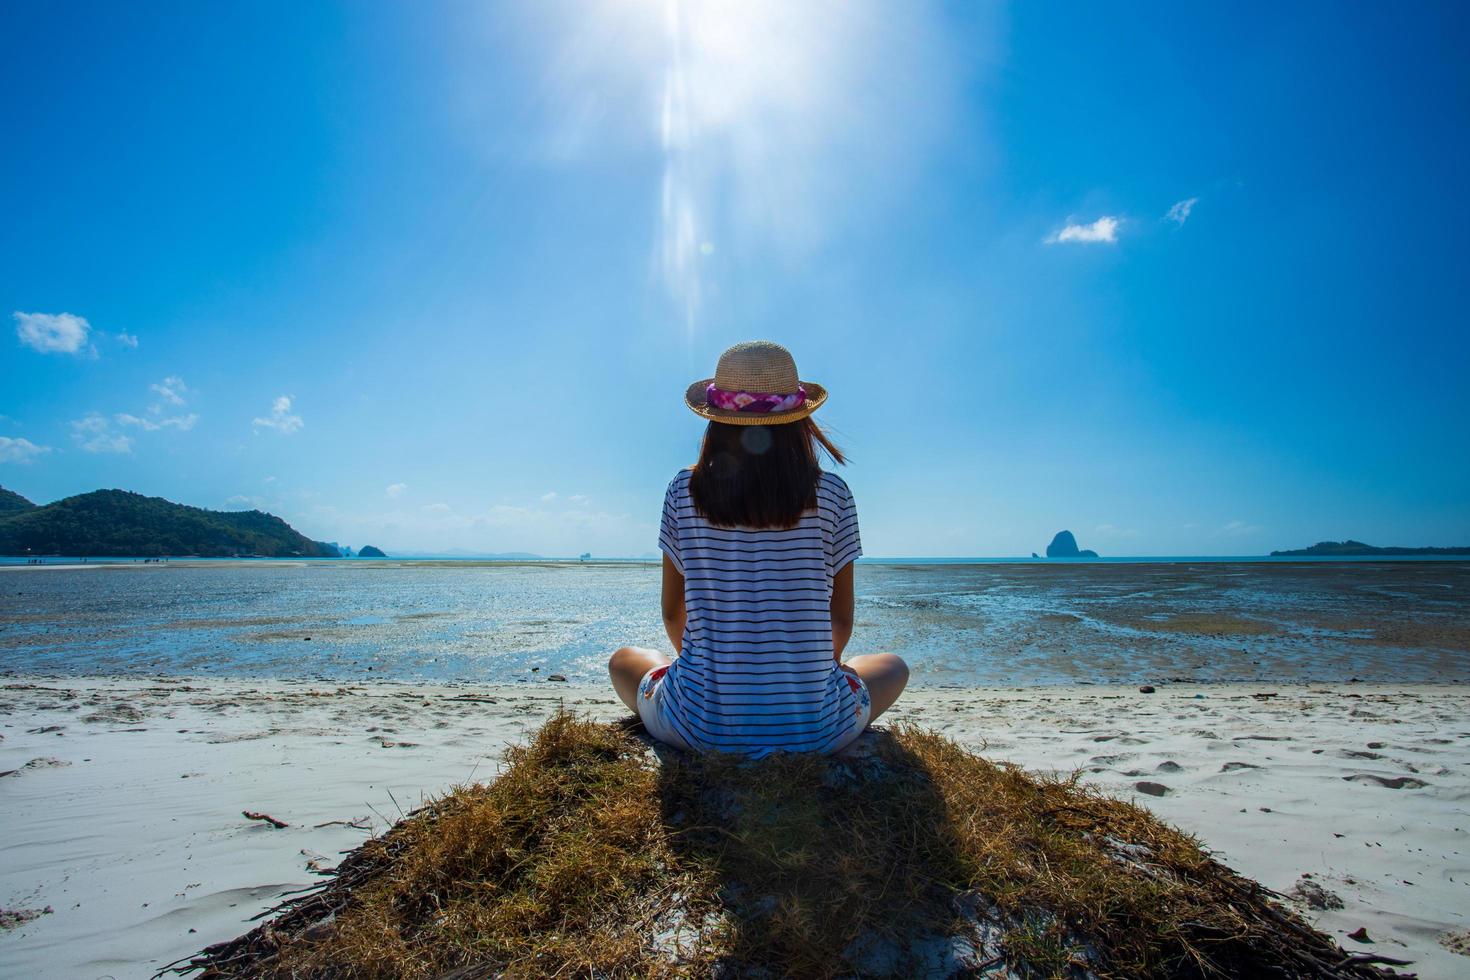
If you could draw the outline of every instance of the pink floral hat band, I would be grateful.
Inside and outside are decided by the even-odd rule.
[[[791,394],[769,393],[757,393],[742,391],[728,391],[711,383],[706,390],[707,402],[712,407],[727,411],[762,414],[789,412],[806,403],[807,394],[804,387],[799,386],[796,392]]]

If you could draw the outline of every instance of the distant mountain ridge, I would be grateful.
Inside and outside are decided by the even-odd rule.
[[[1470,556],[1470,546],[1460,547],[1382,547],[1372,546],[1359,541],[1349,539],[1341,542],[1320,542],[1306,549],[1271,551],[1271,557],[1349,557],[1372,556]]]
[[[212,511],[117,489],[94,491],[38,506],[0,487],[0,555],[70,555],[104,557],[153,557],[195,555],[209,557],[252,555],[267,557],[340,557],[337,547],[307,538],[278,517],[256,510],[241,512]]]

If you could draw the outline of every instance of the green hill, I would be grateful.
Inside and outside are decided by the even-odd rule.
[[[33,509],[36,505],[24,497],[6,488],[0,487],[0,514],[8,514],[14,512]]]
[[[245,554],[272,557],[338,557],[338,551],[328,545],[308,539],[279,518],[259,511],[219,512],[177,504],[161,498],[115,490],[100,490],[25,509],[0,509],[0,555],[63,555],[139,557],[190,555],[225,557]]]
[[[1377,547],[1350,539],[1342,542],[1321,542],[1305,549],[1274,551],[1270,554],[1274,557],[1355,557],[1378,556],[1470,556],[1470,547]]]

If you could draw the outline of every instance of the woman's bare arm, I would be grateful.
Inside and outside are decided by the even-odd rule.
[[[842,653],[852,634],[854,623],[854,586],[853,573],[854,563],[850,562],[833,578],[833,589],[830,607],[834,652],[834,657],[840,664]]]
[[[661,609],[666,632],[676,653],[680,652],[686,622],[685,589],[685,580],[666,553],[663,558]]]

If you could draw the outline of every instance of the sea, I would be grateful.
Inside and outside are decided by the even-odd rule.
[[[654,561],[565,561],[361,560],[106,562],[29,565],[22,560],[0,565],[0,675],[90,675],[314,679],[328,682],[391,681],[594,685],[604,683],[607,656],[622,644],[671,650],[659,616],[660,567]],[[847,653],[893,651],[909,660],[913,685],[1011,687],[1068,684],[1266,682],[1470,682],[1470,562],[1438,560],[1299,560],[1190,558],[1065,561],[1048,560],[862,559],[855,572],[857,625]]]

